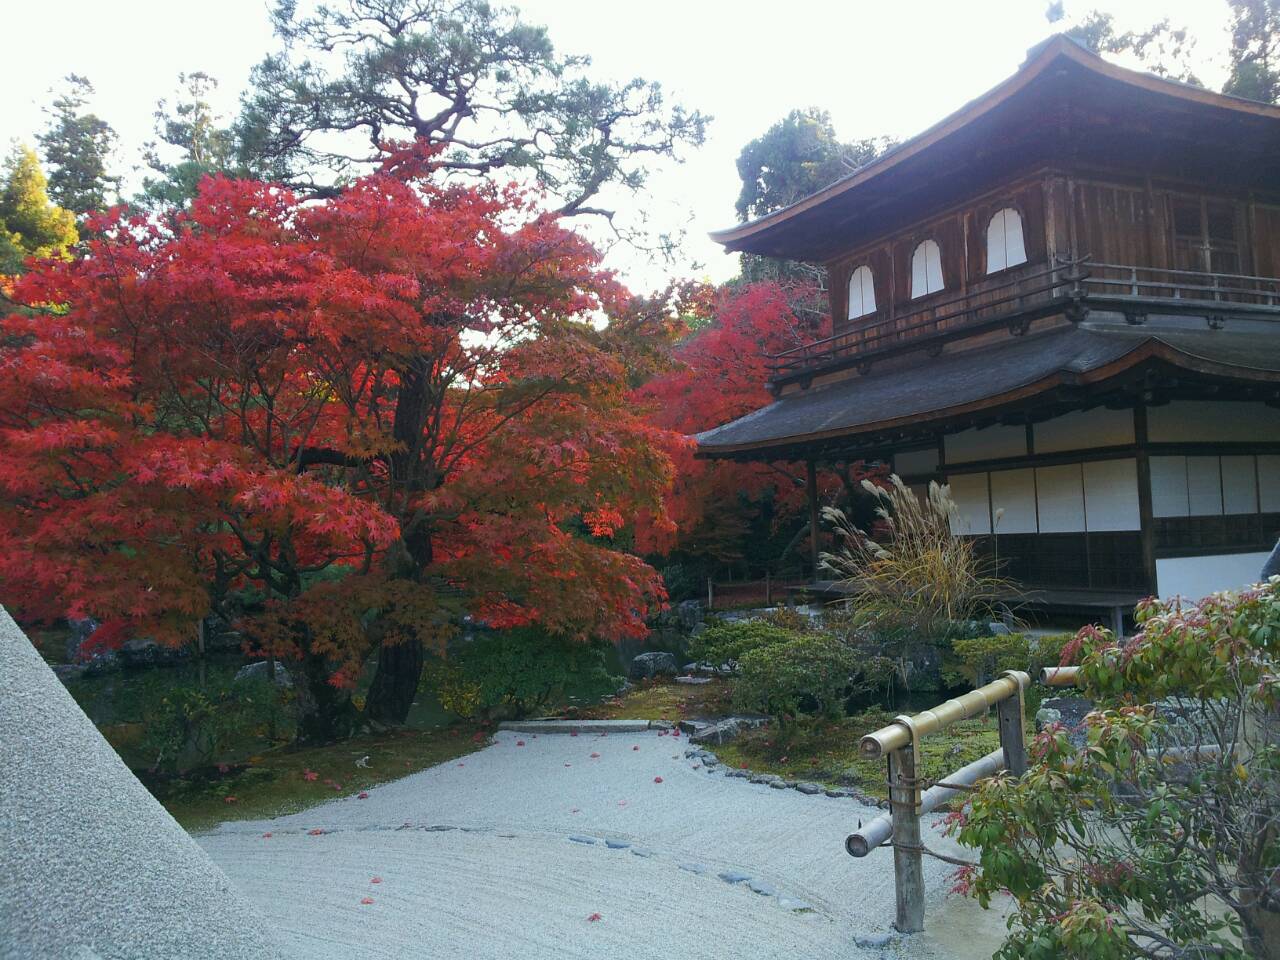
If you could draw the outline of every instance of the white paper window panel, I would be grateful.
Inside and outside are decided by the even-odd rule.
[[[1190,456],[1186,458],[1189,513],[1193,516],[1223,515],[1222,485],[1219,458],[1214,456]]]
[[[1224,456],[1220,458],[1223,513],[1228,514],[1252,514],[1258,512],[1258,492],[1256,462],[1254,456]]]
[[[919,244],[914,250],[912,260],[912,299],[943,290],[944,286],[939,246],[936,241],[929,239]]]
[[[1132,444],[1135,440],[1132,410],[1095,409],[1075,412],[1034,425],[1034,447],[1037,453],[1048,453]]]
[[[995,212],[988,225],[987,235],[988,253],[988,274],[1027,262],[1021,218],[1017,211],[1011,208],[1005,208]]]
[[[1262,567],[1270,555],[1266,552],[1171,558],[1156,559],[1157,589],[1159,596],[1166,599],[1176,596],[1197,600],[1216,592],[1227,590],[1237,590],[1257,582]]]
[[[899,452],[894,455],[894,470],[900,476],[909,476],[936,471],[938,464],[938,451],[936,447],[931,447],[925,449]]]
[[[1078,464],[1036,468],[1037,503],[1039,522],[1039,532],[1085,532],[1085,524],[1082,465]]]
[[[1280,411],[1258,402],[1214,401],[1176,401],[1169,404],[1148,408],[1148,438],[1153,442],[1177,442],[1186,441],[1219,442],[1239,441],[1248,442],[1280,440]]]
[[[1189,509],[1186,458],[1180,456],[1150,457],[1150,465],[1152,496],[1152,512],[1154,517],[1184,517],[1189,515]]]
[[[955,501],[957,509],[952,519],[952,532],[957,535],[982,535],[991,533],[991,523],[988,484],[988,475],[984,473],[954,475],[949,478],[952,499]]]
[[[854,319],[876,312],[876,307],[873,278],[870,266],[862,265],[853,272],[850,278],[848,292],[848,319]]]
[[[1025,426],[998,425],[981,429],[972,429],[946,436],[944,440],[945,459],[947,463],[960,463],[1009,457],[1025,456],[1027,452]]]
[[[1259,455],[1257,459],[1260,507],[1262,512],[1280,512],[1280,455]]]
[[[1028,468],[994,472],[990,474],[992,510],[994,518],[997,511],[1003,511],[996,522],[995,529],[996,534],[1037,533],[1036,495],[1034,469]]]
[[[1083,478],[1085,505],[1085,524],[1088,531],[1119,531],[1140,530],[1141,523],[1139,503],[1136,460],[1125,459],[1084,463]]]

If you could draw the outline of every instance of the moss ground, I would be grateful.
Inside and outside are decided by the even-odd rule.
[[[786,730],[773,725],[755,730],[715,750],[721,761],[732,766],[780,775],[787,779],[806,780],[838,787],[852,787],[870,796],[882,799],[887,796],[885,781],[887,773],[884,761],[868,761],[858,755],[858,744],[861,737],[890,721],[893,715],[881,710],[873,709],[838,721],[805,728]],[[921,750],[923,775],[931,779],[941,779],[959,767],[978,759],[1000,746],[998,732],[993,714],[989,717],[972,719],[953,725],[943,733],[925,738]]]
[[[634,719],[679,721],[688,718],[721,716],[729,711],[729,684],[719,679],[700,685],[690,685],[664,681],[642,683],[625,695],[566,712],[566,716],[584,719]]]
[[[376,735],[362,736],[328,745],[301,749],[283,748],[268,751],[214,777],[150,784],[152,791],[184,828],[195,832],[228,820],[255,819],[295,812],[339,796],[350,796],[375,785],[407,775],[476,750],[487,741],[487,733],[475,725],[460,724],[451,727],[422,730],[410,729]]]

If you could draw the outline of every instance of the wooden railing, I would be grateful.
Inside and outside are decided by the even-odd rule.
[[[958,296],[924,302],[920,306],[767,357],[773,380],[785,380],[819,369],[854,365],[897,350],[914,348],[923,342],[941,342],[1018,320],[1064,306],[1100,300],[1111,301],[1135,319],[1147,311],[1141,308],[1181,310],[1234,310],[1265,315],[1280,313],[1280,278],[1201,272],[1105,263],[1082,257],[1018,273],[992,283],[982,283]]]
[[[1104,263],[1089,260],[1089,276],[1085,284],[1088,293],[1114,297],[1128,297],[1146,300],[1192,301],[1199,307],[1207,301],[1228,304],[1249,304],[1268,307],[1280,307],[1280,279],[1233,274],[1211,273]]]

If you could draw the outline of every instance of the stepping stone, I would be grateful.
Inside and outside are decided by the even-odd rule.
[[[567,838],[572,842],[589,845],[593,845],[597,843],[597,839],[593,837],[578,835],[571,835]]]
[[[823,789],[819,784],[811,782],[801,782],[796,784],[795,789],[802,794],[811,795],[815,795],[821,793]]]
[[[649,858],[653,855],[651,849],[640,847],[631,847],[631,853],[642,858]]]
[[[895,938],[892,932],[879,934],[859,936],[855,938],[855,945],[866,948],[882,948],[888,946],[893,943]]]
[[[707,873],[709,868],[704,864],[689,862],[679,864],[679,868],[695,874],[703,875]]]
[[[476,833],[487,832],[488,828],[477,826],[465,826],[460,829],[467,833]]]
[[[707,754],[703,759],[703,765],[709,768],[718,765],[720,762],[715,756]]]
[[[778,891],[776,887],[767,881],[758,879],[752,879],[746,885],[756,893],[765,896],[776,896]]]
[[[718,874],[719,878],[725,882],[731,884],[736,884],[745,882],[751,880],[751,876],[742,872],[729,870]]]
[[[425,832],[446,832],[458,829],[456,826],[448,825],[431,825],[424,828]]]
[[[627,841],[611,839],[605,839],[606,846],[610,849],[626,849],[631,847],[631,843]]]
[[[805,901],[793,898],[786,897],[782,897],[777,901],[782,908],[795,912],[813,911],[816,909],[812,905]]]

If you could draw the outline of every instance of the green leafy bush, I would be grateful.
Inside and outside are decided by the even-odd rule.
[[[282,723],[288,692],[264,680],[241,682],[225,688],[204,689],[196,685],[175,687],[151,704],[146,713],[140,747],[152,769],[173,773],[182,773],[211,763],[223,756],[232,745],[250,735]]]
[[[1280,700],[1280,576],[1259,587],[1190,602],[1146,600],[1135,611],[1141,632],[1120,645],[1107,629],[1085,627],[1070,652],[1080,657],[1080,691],[1098,706],[1088,720],[1088,747],[1080,750],[1060,727],[1047,728],[1031,744],[1029,770],[1020,778],[999,776],[980,782],[950,826],[962,844],[979,852],[978,864],[961,868],[956,887],[988,905],[994,896],[1011,896],[1010,936],[996,956],[1002,960],[1088,960],[1139,957],[1167,960],[1194,957],[1271,960],[1280,955]]]
[[[731,661],[739,661],[748,652],[793,641],[803,635],[796,630],[763,620],[746,620],[720,623],[711,626],[699,636],[693,638],[689,647],[689,654],[697,661],[719,665]]]
[[[1023,634],[1012,633],[1006,634],[955,639],[951,644],[957,665],[955,669],[946,673],[945,680],[955,685],[965,684],[976,687],[986,684],[1007,670],[1028,670],[1031,656],[1029,638]]]
[[[551,704],[569,688],[598,694],[615,690],[622,681],[607,670],[607,645],[601,641],[580,643],[553,636],[538,628],[522,628],[499,632],[484,633],[457,646],[445,660],[434,663],[424,674],[424,684],[434,690],[443,707],[464,717],[509,715],[521,717]]]
[[[738,660],[739,673],[734,683],[734,704],[740,709],[763,712],[784,722],[803,713],[829,718],[842,715],[845,702],[851,694],[863,686],[856,653],[830,634],[815,633],[795,636],[784,642],[766,644],[744,652]]]

